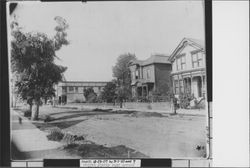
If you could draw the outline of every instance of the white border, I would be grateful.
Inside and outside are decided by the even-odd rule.
[[[213,139],[214,137],[213,146],[213,166],[218,167],[222,166],[225,167],[249,167],[249,1],[213,1],[213,50],[213,124]]]

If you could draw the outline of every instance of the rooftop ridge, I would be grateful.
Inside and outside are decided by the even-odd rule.
[[[110,81],[72,81],[74,80],[70,81],[68,80],[66,81],[59,81],[62,83],[73,83],[71,82],[80,83],[107,83]]]

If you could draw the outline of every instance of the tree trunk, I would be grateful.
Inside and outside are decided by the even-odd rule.
[[[55,107],[56,106],[56,102],[54,101],[56,101],[55,98],[56,97],[53,97],[52,106]]]
[[[123,100],[121,98],[120,103],[120,108],[124,107],[123,106]]]
[[[32,112],[32,104],[29,104],[29,111]]]
[[[32,114],[31,119],[34,120],[38,120],[39,112],[39,101],[35,101],[34,105],[32,109]]]

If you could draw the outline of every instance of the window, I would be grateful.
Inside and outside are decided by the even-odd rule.
[[[178,81],[180,82],[180,90],[183,94],[184,92],[184,87],[183,80]]]
[[[139,70],[136,70],[135,75],[135,79],[139,79]]]
[[[132,71],[132,80],[135,79],[135,75],[136,76],[134,71],[133,73]]]
[[[74,91],[74,87],[70,86],[69,85],[69,90],[70,92]]]
[[[147,69],[147,79],[151,78],[150,77],[150,71],[151,70]]]
[[[175,90],[175,94],[179,94],[179,85],[178,80],[175,80],[174,83]]]
[[[179,57],[177,60],[177,70],[180,70],[181,67],[181,63]]]
[[[62,92],[65,92],[63,93],[67,92],[67,87],[66,86],[62,86]]]
[[[194,68],[201,67],[203,65],[202,62],[203,53],[201,52],[197,52],[199,53],[192,54],[192,67]]]
[[[177,70],[184,70],[186,67],[186,57],[184,54],[182,57],[181,55],[178,59],[177,57],[176,63],[177,61]]]
[[[75,87],[75,92],[78,92],[78,87]]]
[[[186,56],[183,56],[179,59],[181,59],[181,68],[182,70],[186,68]]]

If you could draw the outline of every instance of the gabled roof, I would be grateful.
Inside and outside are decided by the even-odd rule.
[[[108,83],[108,81],[62,81],[59,83]]]
[[[185,39],[189,39],[187,40],[194,42],[195,44],[199,46],[203,49],[205,48],[205,42],[199,39],[187,38]]]
[[[144,60],[135,60],[131,61],[131,65],[133,65],[137,64],[141,66],[144,66],[157,63],[170,64],[172,63],[169,60],[169,56],[168,56],[161,54],[153,54],[155,55],[151,55],[148,59]]]
[[[205,48],[205,44],[204,41],[198,39],[188,38],[183,38],[182,40],[170,56],[169,61],[172,61],[173,59],[180,50],[185,47],[184,44],[187,43],[189,45],[193,46],[202,50],[206,49]]]

